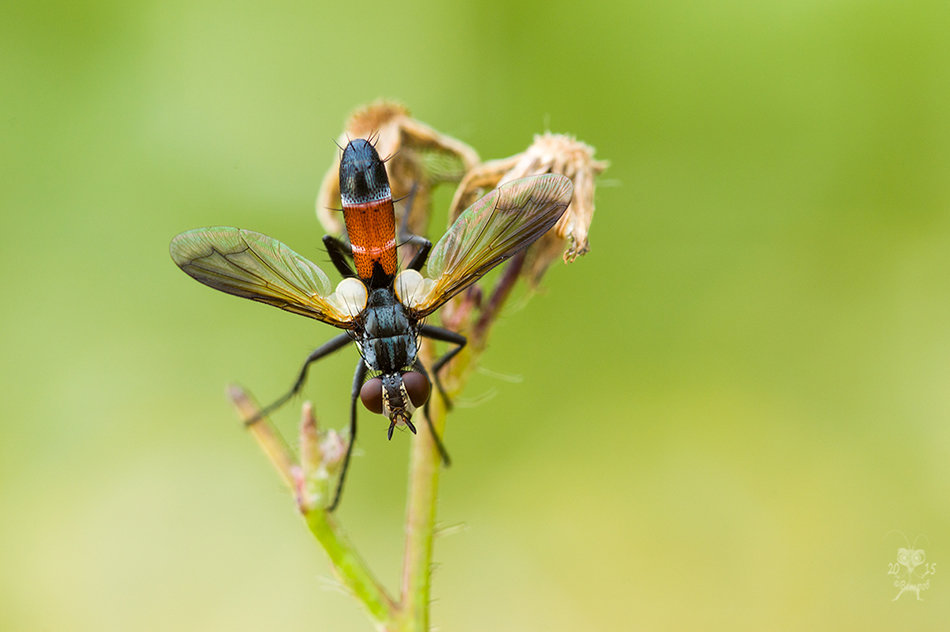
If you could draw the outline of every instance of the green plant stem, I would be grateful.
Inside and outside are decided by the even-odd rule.
[[[438,490],[442,468],[441,457],[424,418],[420,414],[418,435],[412,443],[409,471],[409,483],[405,529],[406,539],[403,567],[401,597],[398,607],[398,632],[429,632],[431,593],[431,573]],[[454,398],[462,389],[484,346],[483,341],[475,338],[475,345],[469,345],[458,354],[442,373],[442,381],[450,398]],[[430,412],[434,429],[444,443],[447,411],[444,400],[434,388],[430,398]],[[424,363],[431,367],[434,350],[430,341],[424,341],[420,353]],[[489,325],[482,331],[488,331]]]
[[[421,419],[419,434],[412,443],[406,519],[406,541],[403,568],[400,614],[400,631],[405,632],[427,632],[429,628],[429,614],[432,556],[438,486],[441,470],[440,455],[431,435],[428,424]],[[438,434],[444,437],[445,409],[440,397],[434,393],[430,408],[433,426]]]
[[[391,630],[396,611],[396,606],[383,588],[372,575],[365,563],[359,556],[351,543],[329,513],[322,509],[314,509],[304,514],[309,529],[326,552],[337,575],[345,586],[361,601],[380,630]]]

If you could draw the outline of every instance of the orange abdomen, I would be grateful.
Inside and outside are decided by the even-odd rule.
[[[391,198],[357,204],[343,204],[344,218],[353,253],[357,274],[363,281],[373,278],[377,263],[386,277],[394,277],[397,271],[395,216]]]

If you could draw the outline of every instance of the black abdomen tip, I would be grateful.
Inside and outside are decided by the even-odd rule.
[[[343,152],[340,165],[340,190],[342,202],[346,204],[358,204],[382,200],[391,197],[390,187],[384,164],[380,159],[376,150],[371,143],[364,139],[356,139],[349,142]]]

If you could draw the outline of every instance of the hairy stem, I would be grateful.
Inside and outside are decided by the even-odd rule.
[[[396,606],[370,571],[342,530],[332,518],[330,514],[322,509],[314,509],[304,514],[309,529],[327,553],[336,574],[343,584],[361,601],[380,630],[392,630]]]
[[[409,484],[405,531],[406,541],[403,565],[400,611],[401,632],[428,632],[432,557],[438,486],[441,470],[440,455],[429,429],[429,424],[420,419],[419,434],[412,443],[409,473]],[[444,437],[445,419],[445,405],[438,393],[433,391],[430,407],[432,425],[440,436]],[[431,359],[431,346],[427,354]]]

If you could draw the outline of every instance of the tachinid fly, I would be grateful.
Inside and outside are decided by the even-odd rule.
[[[425,318],[488,271],[535,241],[555,224],[569,205],[574,185],[562,175],[547,174],[517,179],[492,191],[463,212],[434,247],[425,237],[400,234],[400,241],[416,244],[418,251],[404,270],[398,270],[395,214],[385,165],[370,142],[359,138],[346,145],[340,162],[340,189],[348,243],[328,235],[322,239],[334,266],[344,278],[334,290],[322,269],[277,240],[255,232],[229,227],[200,228],[177,235],[170,244],[171,259],[186,273],[207,286],[318,320],[346,330],[309,354],[291,390],[260,413],[261,417],[280,406],[301,389],[311,363],[355,341],[360,351],[351,394],[350,438],[331,510],[337,506],[356,435],[356,399],[360,399],[369,411],[387,416],[389,439],[397,424],[417,432],[411,420],[414,410],[427,405],[431,388],[429,374],[418,358],[418,339],[422,336],[456,345],[431,366],[431,374],[440,393],[445,397],[438,371],[465,346],[466,339],[458,333],[423,323]],[[431,433],[446,463],[449,458],[435,431]]]

